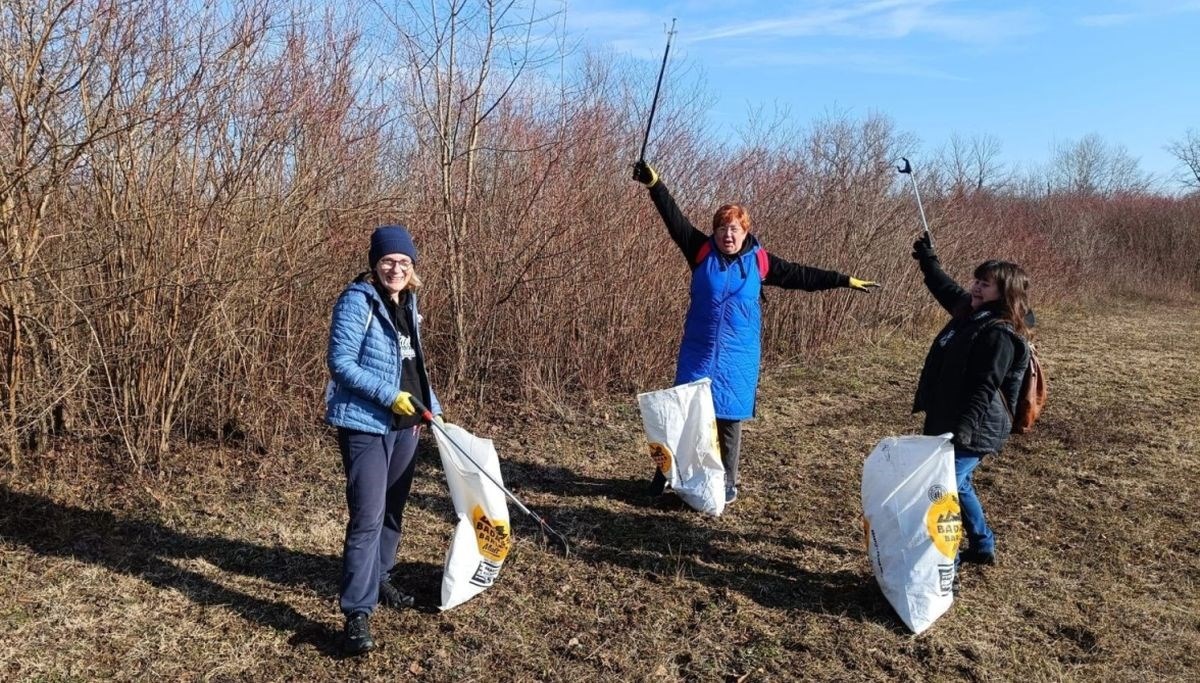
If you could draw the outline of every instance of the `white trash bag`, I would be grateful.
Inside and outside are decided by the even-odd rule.
[[[869,559],[880,588],[903,622],[915,633],[922,633],[953,604],[954,559],[961,539],[961,516],[956,487],[953,446],[947,436],[904,436],[884,438],[864,462],[862,480],[862,502]]]
[[[446,610],[463,603],[492,586],[511,547],[511,529],[507,503],[504,493],[459,452],[447,435],[466,451],[474,461],[498,482],[503,483],[493,442],[476,436],[456,425],[445,423],[443,430],[433,429],[458,521],[444,562],[440,610]]]
[[[705,378],[693,382],[658,391],[642,393],[637,396],[652,459],[667,478],[670,486],[688,505],[701,512],[715,516],[722,514],[725,504],[725,474],[718,443],[716,421],[711,392],[711,380]]]

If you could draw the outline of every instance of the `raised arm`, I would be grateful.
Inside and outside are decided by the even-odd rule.
[[[913,258],[917,260],[924,275],[925,284],[933,296],[943,308],[953,315],[969,304],[970,294],[942,270],[939,259],[933,249],[929,235],[925,234],[913,244]]]
[[[680,249],[689,263],[693,263],[699,249],[710,237],[690,223],[680,210],[665,185],[660,179],[656,171],[647,163],[640,161],[634,165],[633,178],[647,187],[651,198],[666,226],[670,236]]]

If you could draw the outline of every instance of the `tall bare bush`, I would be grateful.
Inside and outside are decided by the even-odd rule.
[[[555,16],[531,4],[471,0],[378,4],[356,15],[263,0],[204,7],[153,0],[130,4],[68,0],[39,5],[17,0],[0,8],[0,141],[0,266],[0,424],[11,467],[59,435],[94,442],[131,472],[157,468],[179,443],[209,439],[281,455],[292,442],[319,435],[328,309],[343,284],[365,267],[364,249],[371,226],[396,219],[410,224],[421,248],[426,341],[433,379],[451,411],[570,408],[670,382],[687,297],[688,270],[642,188],[629,179],[655,74],[606,55],[568,55]],[[722,202],[745,203],[766,248],[784,258],[883,281],[880,294],[767,292],[764,347],[770,361],[812,355],[845,339],[907,330],[934,310],[907,252],[921,226],[910,191],[892,164],[901,153],[920,161],[922,192],[945,266],[963,279],[984,257],[1014,258],[1032,272],[1037,306],[1088,290],[1148,292],[1165,277],[1200,288],[1197,202],[1124,192],[1125,182],[1089,192],[1047,182],[1008,184],[989,137],[952,141],[948,154],[921,159],[919,145],[880,113],[858,118],[834,113],[803,127],[783,117],[752,120],[737,145],[715,142],[703,119],[710,95],[687,71],[672,71],[665,86],[650,155],[687,215],[702,229]],[[376,29],[367,42],[358,22]]]
[[[295,413],[297,384],[309,395],[321,376],[313,341],[320,326],[309,301],[327,289],[325,248],[345,203],[359,221],[368,213],[353,204],[374,202],[383,193],[371,181],[378,151],[376,113],[361,110],[352,65],[356,40],[352,27],[281,9],[267,2],[240,3],[230,15],[211,9],[193,13],[165,2],[128,5],[67,3],[62,12],[29,16],[55,17],[53,25],[21,24],[23,44],[61,44],[60,51],[11,50],[17,67],[7,73],[16,142],[6,153],[6,244],[15,272],[4,284],[10,327],[6,385],[10,445],[22,438],[34,442],[71,424],[76,433],[118,437],[136,470],[167,450],[173,434],[243,435],[251,428],[261,444],[295,421],[272,419],[269,406],[286,416]],[[23,359],[35,369],[31,377],[22,376]]]

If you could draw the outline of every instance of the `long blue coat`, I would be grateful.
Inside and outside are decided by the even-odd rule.
[[[677,362],[675,383],[680,384],[706,377],[711,379],[716,417],[727,420],[744,420],[753,416],[761,360],[761,308],[762,276],[759,269],[757,252],[762,248],[756,244],[732,260],[722,259],[715,248],[692,271],[689,308],[685,319],[684,332]]]
[[[716,416],[724,420],[743,420],[753,417],[761,359],[761,294],[763,285],[808,291],[817,291],[849,286],[849,276],[840,272],[799,265],[766,253],[753,235],[749,235],[738,254],[730,256],[721,255],[711,237],[695,228],[679,209],[662,181],[649,188],[649,193],[671,237],[691,266],[690,298],[676,370],[675,383],[684,383],[705,377],[711,378]]]

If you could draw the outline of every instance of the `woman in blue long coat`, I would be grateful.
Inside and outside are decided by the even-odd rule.
[[[866,293],[879,285],[837,272],[791,263],[765,251],[751,233],[750,214],[738,204],[720,206],[712,218],[712,236],[697,229],[685,218],[655,170],[642,160],[635,164],[633,178],[645,185],[671,236],[691,267],[690,298],[676,370],[676,385],[706,377],[711,379],[722,461],[726,472],[726,504],[732,503],[738,495],[741,422],[754,416],[761,355],[761,295],[763,285],[810,291],[847,287]],[[666,482],[661,472],[656,472],[651,492],[661,492]]]

